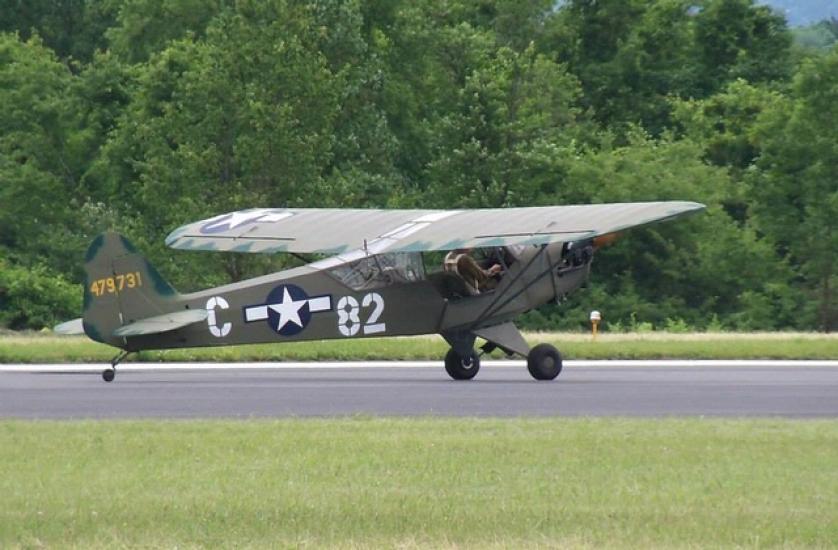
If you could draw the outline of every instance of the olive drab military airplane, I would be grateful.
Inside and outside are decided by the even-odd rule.
[[[696,202],[654,202],[467,210],[389,210],[272,208],[237,211],[185,225],[172,232],[165,242],[174,249],[274,254],[278,253],[331,255],[300,267],[194,293],[179,294],[125,238],[113,232],[95,237],[85,256],[84,317],[58,326],[61,333],[85,332],[91,339],[122,349],[102,375],[108,383],[114,379],[116,366],[126,354],[142,350],[440,333],[450,346],[444,362],[447,373],[456,380],[472,379],[479,370],[481,352],[500,351],[525,357],[530,374],[537,380],[553,380],[562,370],[562,357],[555,347],[543,343],[530,348],[512,321],[518,314],[562,297],[586,283],[595,250],[603,241],[628,228],[673,218],[705,208]],[[453,250],[459,255],[470,253],[484,275],[491,274],[492,284],[482,288],[464,272],[460,261],[443,270],[442,254]],[[477,337],[484,341],[479,352],[474,350]]]

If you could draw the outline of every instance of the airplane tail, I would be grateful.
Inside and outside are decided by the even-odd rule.
[[[124,236],[108,231],[96,237],[89,246],[85,258],[85,278],[83,328],[88,337],[94,340],[125,349],[126,339],[113,333],[119,329],[140,320],[169,313],[177,309],[176,302],[178,294],[174,289]]]

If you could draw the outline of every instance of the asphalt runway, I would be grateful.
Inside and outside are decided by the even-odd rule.
[[[784,364],[683,362],[676,364],[653,362],[568,362],[556,382],[535,382],[520,363],[485,364],[475,380],[460,383],[449,379],[440,364],[358,363],[338,366],[333,364],[296,365],[124,365],[113,384],[104,383],[99,376],[101,365],[0,366],[0,417],[37,418],[161,418],[326,416],[362,414],[397,416],[426,415],[465,416],[688,416],[838,418],[838,362]]]

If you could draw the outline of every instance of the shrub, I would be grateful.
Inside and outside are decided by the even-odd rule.
[[[40,329],[80,315],[82,303],[82,292],[80,286],[69,282],[62,276],[54,273],[40,265],[29,267],[10,264],[0,259],[0,326],[16,330],[27,329]]]

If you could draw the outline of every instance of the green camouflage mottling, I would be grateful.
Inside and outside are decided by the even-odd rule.
[[[427,241],[415,241],[410,243],[398,246],[392,249],[393,251],[398,252],[422,252],[430,250],[433,250],[433,246],[431,242]]]
[[[92,324],[87,322],[83,322],[84,331],[87,336],[91,339],[98,342],[103,343],[107,343],[102,337],[102,336],[96,327]]]
[[[170,233],[170,234],[166,239],[166,244],[170,246],[171,241],[173,241],[180,237],[186,230],[186,228],[185,227],[181,227]]]
[[[131,253],[138,253],[137,249],[136,248],[128,239],[123,236],[120,236],[120,239],[126,251],[130,252]]]
[[[149,277],[153,283],[155,291],[161,296],[166,297],[170,297],[176,295],[176,291],[145,258],[141,258]]]
[[[492,247],[503,246],[507,244],[507,239],[499,237],[494,237],[489,239],[485,239],[481,245],[487,247]]]
[[[466,241],[462,239],[453,239],[443,244],[441,250],[455,250],[460,249],[464,247]]]
[[[91,282],[86,277],[85,279],[83,293],[83,312],[87,312],[92,303],[92,296],[89,289]]]
[[[104,235],[99,235],[92,241],[87,250],[85,256],[85,262],[89,262],[93,261],[104,243]]]

